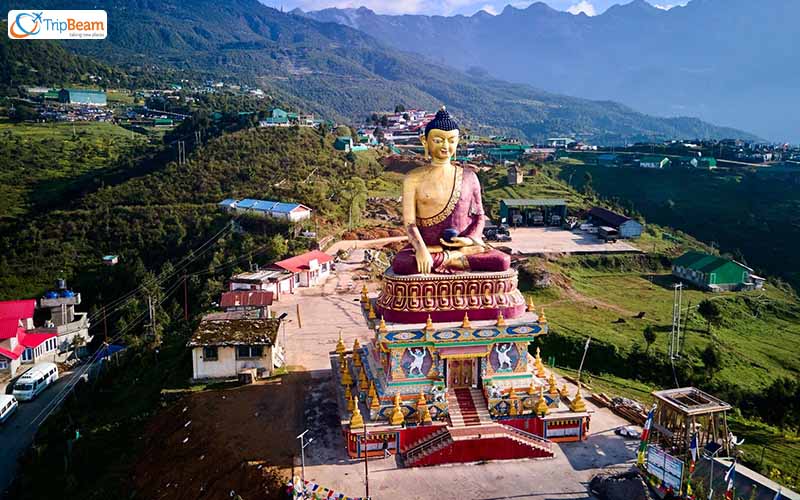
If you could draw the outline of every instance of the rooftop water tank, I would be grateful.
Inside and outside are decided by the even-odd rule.
[[[71,298],[75,296],[75,294],[73,291],[69,290],[63,290],[60,295],[65,298]]]
[[[58,297],[58,293],[55,291],[49,291],[45,293],[45,298],[48,299],[54,299]]]

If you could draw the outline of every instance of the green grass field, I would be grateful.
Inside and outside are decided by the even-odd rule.
[[[0,174],[0,218],[17,218],[26,214],[38,205],[57,206],[69,202],[65,198],[66,194],[92,184],[97,172],[115,168],[135,151],[141,153],[147,146],[147,139],[110,123],[90,122],[32,124],[15,124],[0,120],[0,156],[6,160]]]

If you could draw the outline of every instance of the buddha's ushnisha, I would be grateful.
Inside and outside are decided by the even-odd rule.
[[[421,138],[429,164],[415,169],[406,175],[403,186],[403,220],[411,244],[399,252],[392,263],[392,270],[399,275],[458,272],[467,270],[476,271],[506,271],[510,266],[510,256],[488,247],[483,241],[484,215],[480,186],[476,173],[471,169],[453,165],[451,160],[455,155],[459,139],[459,127],[443,106],[427,125]]]

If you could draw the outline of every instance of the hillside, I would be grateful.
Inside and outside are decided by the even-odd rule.
[[[70,49],[122,66],[157,64],[161,67],[193,72],[198,78],[211,77],[262,84],[275,94],[310,111],[357,123],[376,110],[391,109],[399,102],[409,106],[433,109],[446,102],[466,125],[477,131],[503,133],[540,140],[555,134],[566,134],[589,139],[597,143],[615,143],[681,136],[694,137],[753,136],[737,130],[717,127],[693,118],[656,118],[642,114],[616,103],[583,100],[545,92],[525,84],[512,84],[477,74],[467,74],[416,55],[388,48],[367,34],[341,25],[320,22],[280,12],[252,0],[232,0],[222,9],[212,0],[100,1],[80,0],[70,3],[70,8],[105,8],[115,26],[106,41],[95,43],[71,42]],[[64,5],[62,0],[48,0],[42,6],[55,8]],[[12,8],[21,3],[11,1]]]
[[[615,6],[598,16],[574,15],[551,8],[539,1],[521,9],[510,5],[495,17],[481,11],[471,16],[379,15],[368,9],[327,9],[315,12],[293,12],[321,21],[339,23],[363,31],[392,47],[413,50],[436,61],[443,46],[447,48],[447,59],[455,68],[487,73],[505,80],[530,84],[549,91],[593,99],[614,100],[645,112],[663,116],[690,114],[715,123],[738,127],[776,141],[800,142],[800,125],[792,117],[797,115],[796,89],[800,86],[800,70],[786,65],[800,45],[800,34],[793,23],[800,15],[800,4],[793,0],[767,0],[756,4],[749,0],[692,0],[684,7],[661,10],[642,0],[638,0]],[[768,77],[746,68],[779,67],[783,70]],[[416,43],[408,43],[408,34],[413,32]]]

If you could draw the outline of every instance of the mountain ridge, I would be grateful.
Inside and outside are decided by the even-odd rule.
[[[656,116],[690,115],[712,122],[750,130],[773,140],[800,142],[800,106],[796,99],[796,88],[800,87],[800,72],[789,62],[797,57],[796,48],[800,46],[800,33],[791,21],[800,17],[800,4],[791,0],[766,0],[756,8],[746,0],[696,0],[664,11],[642,0],[626,4],[613,6],[598,16],[575,15],[553,9],[540,1],[522,9],[508,5],[500,14],[463,16],[385,15],[362,9],[348,9],[346,18],[339,9],[294,13],[321,21],[344,23],[371,35],[389,46],[407,48],[430,58],[447,46],[451,66],[464,70],[472,66],[483,68],[495,78],[532,85],[550,92],[597,100],[614,100]]]
[[[252,0],[231,0],[222,11],[213,0],[73,0],[70,8],[105,8],[114,27],[104,42],[77,41],[66,44],[71,50],[119,65],[160,65],[194,73],[202,77],[236,80],[260,85],[297,108],[356,124],[375,111],[394,108],[396,103],[433,109],[446,102],[456,112],[464,125],[476,132],[505,134],[540,141],[551,135],[568,135],[602,144],[609,144],[673,138],[736,137],[753,140],[755,135],[689,118],[653,118],[616,103],[578,99],[543,91],[527,85],[515,84],[477,74],[465,74],[442,63],[388,47],[367,33],[335,24],[279,12]],[[63,7],[63,0],[43,0],[43,8]]]

